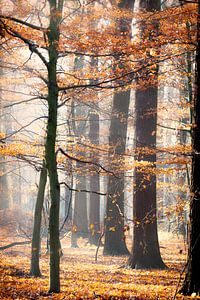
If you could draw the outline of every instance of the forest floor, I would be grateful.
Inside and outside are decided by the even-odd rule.
[[[171,234],[163,233],[159,233],[162,257],[168,268],[167,270],[133,270],[122,267],[128,258],[124,257],[103,257],[101,247],[99,250],[97,263],[95,260],[96,247],[88,245],[84,239],[79,239],[79,248],[70,249],[70,237],[66,237],[62,239],[63,255],[61,259],[61,293],[48,295],[48,280],[49,258],[45,251],[45,245],[43,245],[41,259],[41,268],[43,276],[40,278],[34,278],[29,275],[30,259],[30,245],[22,245],[9,248],[0,252],[0,299],[102,299],[130,299],[135,300],[154,299],[189,299],[189,297],[176,296],[176,294],[180,286],[186,259],[186,247],[182,239]],[[0,224],[0,246],[15,242],[24,240],[14,228],[12,223],[10,224]]]

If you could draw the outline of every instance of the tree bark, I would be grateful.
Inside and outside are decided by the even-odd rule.
[[[9,206],[8,187],[8,181],[6,173],[6,160],[4,157],[0,157],[0,199],[0,210],[6,210]],[[2,132],[6,132],[6,130],[9,124],[9,120],[7,120],[7,114],[4,116],[2,108],[1,97],[2,97],[1,93],[2,93],[0,90],[0,112],[1,116],[0,127],[0,131]],[[3,78],[3,72],[1,68],[0,70],[0,80],[2,76]],[[0,27],[0,31],[1,33],[1,29]]]
[[[142,173],[140,168],[135,168],[135,188],[133,200],[133,218],[134,222],[133,237],[133,244],[131,254],[127,264],[132,268],[141,269],[148,269],[155,268],[162,269],[166,267],[162,260],[160,253],[157,229],[157,219],[156,215],[157,211],[156,204],[156,175],[152,172],[146,174]],[[149,150],[156,148],[156,135],[157,113],[157,104],[158,90],[157,85],[153,87],[149,87],[144,90],[137,90],[135,97],[135,117],[136,145],[136,149],[142,147],[149,148]],[[160,10],[160,0],[140,0],[140,8],[145,8],[147,11]],[[156,154],[139,154],[136,159],[150,162],[154,168],[155,166],[156,158]],[[158,74],[158,65],[154,71],[155,81]],[[154,24],[154,30],[156,30],[157,24]],[[144,29],[142,26],[141,39]]]
[[[60,188],[58,178],[56,155],[55,148],[57,128],[58,95],[57,72],[58,48],[57,50],[60,35],[59,28],[61,17],[62,7],[63,1],[49,0],[50,10],[50,20],[49,29],[47,33],[48,40],[49,44],[48,51],[49,58],[48,69],[48,113],[47,134],[46,139],[45,150],[46,166],[48,171],[50,187],[50,195],[51,201],[49,219],[50,252],[50,285],[49,292],[53,292],[55,293],[60,292],[60,253],[59,228],[59,217],[60,195]]]
[[[135,168],[135,186],[133,206],[133,218],[134,222],[133,243],[131,256],[128,263],[131,268],[138,268],[142,269],[151,268],[164,268],[165,266],[160,255],[157,230],[157,221],[156,214],[157,210],[156,205],[156,175],[150,172],[147,179],[147,175],[141,172],[140,168]],[[140,147],[142,146],[155,149],[156,143],[156,133],[155,135],[157,119],[156,117],[157,103],[157,87],[150,87],[145,90],[136,92],[135,112],[136,116],[136,147]],[[151,155],[139,155],[137,160],[150,161],[155,168],[156,154]],[[148,114],[151,109],[154,113]]]
[[[107,190],[108,194],[113,196],[107,198],[106,210],[105,223],[105,241],[103,253],[105,255],[128,255],[129,252],[126,246],[124,235],[124,174],[122,174],[120,179],[113,176],[109,176]],[[118,158],[121,159],[120,155],[122,155],[125,151],[126,145],[127,127],[128,115],[130,99],[130,90],[128,91],[118,92],[114,94],[113,100],[113,104],[111,116],[111,121],[109,133],[109,145],[115,148],[115,153]],[[127,18],[119,21],[118,28],[119,32],[124,35],[128,41],[131,35],[131,20]],[[130,0],[121,0],[118,5],[120,8],[127,9],[133,11],[134,1]],[[121,69],[124,67],[122,62],[118,61],[118,65]]]
[[[100,236],[100,196],[97,194],[91,193],[90,196],[89,217],[89,243],[91,244],[98,245],[98,243]],[[92,144],[98,145],[99,143],[99,115],[96,113],[91,113],[90,116],[89,120],[90,124],[89,139]],[[97,173],[95,174],[91,174],[90,177],[90,190],[93,191],[97,191],[97,193],[100,189],[100,181],[99,174]]]
[[[86,193],[84,192],[76,192],[75,195],[75,199],[73,217],[72,230],[71,243],[71,247],[74,248],[78,247],[77,241],[79,237],[87,238],[88,234],[88,227],[87,206],[87,200]],[[79,190],[86,190],[86,177],[78,174],[77,179],[78,183],[76,185],[76,189]],[[82,165],[79,163],[76,165],[79,166],[80,169]]]
[[[194,101],[193,116],[192,139],[192,162],[190,196],[191,194],[190,205],[190,213],[189,242],[189,246],[186,272],[184,281],[180,292],[184,295],[190,295],[194,293],[197,295],[200,295],[200,279],[199,275],[200,263],[199,256],[200,258],[200,192],[199,194],[200,186],[199,180],[200,160],[200,99],[200,1],[198,1],[197,35],[196,63],[195,78],[195,88]]]
[[[106,211],[105,224],[105,242],[103,251],[104,255],[128,255],[129,253],[125,243],[124,234],[124,176],[122,173],[121,178],[116,178],[113,176],[109,176],[108,181],[107,193],[110,195],[107,199]],[[125,92],[115,93],[113,101],[112,116],[109,135],[109,145],[111,146],[118,145],[115,148],[115,154],[118,155],[118,159],[121,159],[120,155],[124,153],[126,145],[127,123],[129,106],[130,98],[130,90]]]
[[[41,276],[40,267],[39,268],[40,245],[41,241],[40,234],[41,230],[42,212],[44,201],[45,190],[47,179],[47,172],[45,164],[45,162],[43,162],[43,166],[40,175],[38,191],[35,209],[34,218],[33,232],[32,236],[31,257],[31,261],[30,274],[33,276],[37,277]]]
[[[86,193],[82,192],[76,192],[75,193],[74,205],[72,225],[71,243],[71,247],[74,248],[78,247],[77,241],[79,237],[84,237],[84,238],[88,237],[88,227],[87,204],[87,198]],[[76,119],[84,119],[89,109],[83,104],[79,104],[76,108],[72,100],[72,115],[73,121],[72,123],[75,136],[80,136],[85,134],[86,130],[86,121],[80,121]],[[85,174],[82,174],[82,164],[77,161],[77,170],[78,170],[76,178],[77,182],[76,185],[77,190],[86,190],[86,178]],[[76,56],[74,63],[74,70],[82,70],[84,66],[84,56]]]

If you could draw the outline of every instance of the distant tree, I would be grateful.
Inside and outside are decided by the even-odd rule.
[[[1,157],[0,160],[0,210],[4,210],[9,207],[8,188],[8,181],[6,173],[6,162],[5,158]],[[3,114],[3,112],[1,100],[0,101],[0,114],[1,118],[0,125],[0,133],[5,134],[5,123],[7,123],[6,118]],[[2,37],[3,39],[4,33],[3,29],[0,23],[0,41]],[[1,69],[0,71],[0,79],[1,79],[3,75],[3,71]],[[1,90],[0,92],[0,99],[1,97]]]
[[[98,243],[100,235],[100,195],[94,193],[90,193],[89,196],[89,243],[91,244],[98,245]],[[94,112],[91,112],[89,118],[90,127],[89,134],[89,138],[90,142],[94,145],[98,145],[99,143],[99,117],[98,113]],[[97,172],[90,174],[89,179],[89,181],[90,191],[95,191],[99,192],[100,190],[100,177],[98,172]]]
[[[156,189],[156,175],[153,173],[146,174],[141,171],[141,168],[135,168],[134,178],[135,176],[135,185],[133,201],[133,218],[134,222],[133,243],[131,254],[127,264],[132,268],[138,268],[142,269],[153,268],[166,268],[161,258],[159,247],[157,228]],[[135,114],[136,150],[137,148],[139,153],[137,156],[137,160],[139,161],[143,160],[151,163],[155,168],[156,154],[140,153],[140,149],[144,148],[155,149],[156,147],[156,136],[157,114],[157,108],[158,88],[156,84],[155,86],[144,88],[141,90],[136,90],[135,101]],[[160,10],[160,0],[140,0],[140,8],[145,9],[148,11]],[[155,35],[158,29],[158,24],[152,24],[153,28],[145,38],[152,39],[151,35]],[[141,37],[142,39],[145,31],[145,25],[141,24]],[[158,64],[154,69],[154,75],[156,79],[158,72]],[[146,76],[149,76],[148,71],[147,69]]]
[[[79,237],[84,237],[84,238],[88,237],[88,227],[87,206],[87,197],[85,192],[82,192],[76,191],[75,194],[74,204],[73,213],[72,229],[71,240],[71,247],[78,247],[77,241]],[[76,189],[79,190],[85,190],[86,188],[86,176],[84,175],[78,175],[76,178],[77,181],[76,185]],[[82,163],[77,163],[77,167],[80,168],[82,167]]]
[[[75,191],[74,201],[72,225],[71,243],[71,247],[78,247],[77,241],[79,237],[84,237],[84,238],[88,237],[88,227],[87,204],[87,196],[85,192],[81,192]],[[81,137],[82,135],[86,135],[86,128],[87,116],[88,108],[83,104],[76,105],[76,101],[72,101],[72,115],[73,121],[72,119],[73,129],[74,135],[77,137]],[[76,166],[77,170],[76,175],[76,190],[86,190],[86,174],[83,173],[82,168],[83,167],[82,163],[77,161]],[[84,66],[84,56],[76,56],[74,63],[74,70],[82,70]],[[84,155],[84,153],[79,152],[78,155]]]
[[[107,191],[109,196],[107,200],[105,222],[105,242],[103,251],[104,255],[125,255],[130,254],[126,246],[124,235],[124,174],[122,173],[119,178],[113,176],[109,176],[108,181]],[[126,146],[127,127],[130,97],[130,90],[126,91],[118,92],[114,93],[113,102],[111,116],[111,122],[109,132],[109,145],[115,150],[111,150],[114,154],[115,159],[122,159],[120,156],[124,154]],[[128,19],[123,19],[118,22],[117,27],[118,33],[122,35],[122,39],[123,38],[130,41],[131,33],[131,24],[132,20],[127,18]],[[118,5],[122,9],[133,10],[134,2],[133,0],[121,0]],[[123,68],[124,66],[122,62],[119,62],[118,67]],[[118,169],[116,167],[115,171]]]

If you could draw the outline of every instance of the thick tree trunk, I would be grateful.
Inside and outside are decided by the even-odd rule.
[[[106,212],[105,223],[105,234],[104,255],[125,255],[130,254],[126,246],[124,236],[124,178],[122,173],[121,178],[117,178],[113,176],[109,176],[108,182],[107,193],[110,195],[107,200]],[[129,91],[121,92],[115,94],[113,101],[112,116],[109,135],[109,146],[115,146],[115,153],[118,157],[118,159],[121,159],[120,155],[124,153],[126,145],[127,125],[130,97],[130,89]]]
[[[89,243],[91,244],[98,245],[98,243],[100,236],[100,196],[96,194],[92,193],[90,195],[89,217]],[[99,115],[95,113],[91,113],[89,121],[90,123],[89,140],[90,140],[92,144],[98,145],[99,143]],[[90,190],[93,191],[97,191],[97,193],[100,189],[100,181],[99,174],[97,173],[95,174],[91,174],[90,177]]]
[[[160,255],[157,230],[156,205],[156,175],[151,173],[147,174],[142,173],[140,169],[136,167],[135,174],[135,186],[133,206],[133,213],[134,225],[132,254],[128,263],[133,268],[164,268],[165,266]],[[150,87],[143,91],[136,91],[136,98],[135,108],[136,120],[136,147],[147,147],[155,149],[156,143],[156,126],[157,120],[156,116],[157,104],[157,87]],[[156,160],[156,154],[151,155],[139,155],[138,160],[148,161],[154,164]]]
[[[133,216],[134,222],[133,243],[131,255],[128,261],[128,265],[132,268],[148,269],[153,268],[157,268],[161,269],[165,267],[160,254],[157,229],[157,219],[156,215],[157,211],[156,206],[156,175],[152,173],[145,174],[141,172],[141,168],[135,168],[135,188],[133,200]],[[150,150],[156,148],[156,135],[157,113],[157,105],[158,89],[156,85],[155,87],[149,87],[144,90],[140,90],[136,91],[135,100],[135,113],[136,119],[135,123],[136,139],[136,148],[144,147]],[[149,11],[158,10],[160,9],[160,0],[140,0],[140,7]],[[140,153],[136,159],[150,162],[155,168],[156,154],[142,155]],[[157,67],[154,71],[154,76],[157,76]]]
[[[103,253],[105,255],[125,255],[130,254],[126,246],[124,235],[124,175],[122,174],[120,179],[113,176],[110,176],[108,180],[108,186],[107,191],[110,196],[109,196],[107,200],[105,222],[105,241]],[[125,151],[126,145],[127,127],[128,115],[130,99],[130,89],[129,91],[119,92],[114,94],[112,111],[111,118],[111,123],[109,133],[109,145],[115,147],[115,153],[118,158],[121,159],[120,155],[122,155]],[[124,41],[129,42],[131,35],[131,24],[132,20],[128,18],[124,18],[118,22],[118,29],[120,33],[124,35]],[[118,4],[119,8],[126,9],[132,11],[134,6],[134,0],[121,0]],[[124,66],[123,62],[117,61],[119,68],[123,68]]]
[[[40,267],[39,268],[40,244],[41,241],[40,236],[41,228],[42,212],[44,200],[46,182],[47,180],[47,172],[46,167],[44,162],[43,165],[40,175],[38,191],[35,209],[34,218],[34,222],[32,238],[31,257],[31,262],[30,273],[31,275],[36,277],[41,276]]]
[[[200,266],[200,208],[200,192],[199,194],[200,186],[199,178],[200,162],[200,102],[200,1],[198,1],[198,8],[197,31],[197,38],[196,61],[196,71],[195,88],[194,102],[193,117],[192,138],[192,162],[191,183],[190,216],[190,235],[188,255],[187,262],[187,266],[185,278],[180,292],[185,295],[191,295],[193,292],[200,296],[200,278],[199,274]]]

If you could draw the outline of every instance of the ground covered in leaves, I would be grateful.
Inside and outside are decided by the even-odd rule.
[[[45,248],[42,249],[41,262],[41,268],[43,276],[40,278],[34,278],[29,276],[30,257],[30,245],[23,245],[12,247],[0,252],[0,299],[101,299],[132,299],[136,300],[141,299],[182,299],[184,298],[175,296],[180,284],[180,275],[184,268],[186,257],[186,248],[181,238],[165,233],[160,233],[160,240],[162,256],[168,268],[167,270],[133,270],[122,267],[128,258],[121,257],[106,257],[102,256],[102,250],[100,247],[97,263],[95,260],[96,247],[88,245],[85,240],[79,240],[79,244],[80,248],[70,249],[70,237],[65,237],[62,241],[63,251],[64,255],[61,259],[61,293],[48,295],[48,271],[49,259],[47,254],[45,254]],[[22,241],[23,239],[17,235],[13,236],[13,230],[7,226],[0,225],[0,247],[14,241]]]

